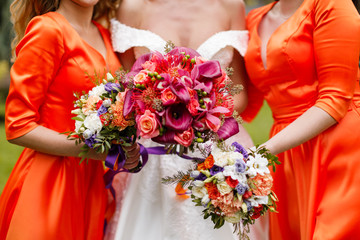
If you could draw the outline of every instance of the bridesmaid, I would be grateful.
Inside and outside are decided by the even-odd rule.
[[[59,132],[71,131],[74,127],[71,112],[73,108],[74,92],[88,91],[94,86],[91,80],[94,71],[101,76],[108,71],[114,72],[121,66],[111,47],[109,32],[92,19],[104,16],[109,11],[104,5],[111,1],[67,0],[54,1],[40,0],[33,1],[23,0],[15,0],[11,6],[12,18],[17,35],[12,46],[16,46],[16,59],[11,71],[11,83],[6,105],[6,135],[9,142],[25,147],[10,176],[0,198],[0,239],[32,239],[37,240],[60,239],[102,239],[104,228],[104,217],[107,204],[107,195],[103,180],[104,168],[101,160],[105,160],[105,154],[88,153],[89,161],[79,164],[80,159],[77,157],[82,149]],[[138,164],[138,151],[136,146],[127,148],[129,157],[125,165],[126,168],[132,168]]]
[[[274,119],[270,140],[263,144],[273,153],[278,155],[282,164],[276,169],[274,189],[279,198],[278,212],[270,216],[270,227],[271,239],[317,239],[321,240],[332,239],[358,239],[360,214],[358,197],[360,193],[360,174],[358,170],[360,165],[360,91],[358,73],[360,38],[360,18],[351,0],[279,0],[250,12],[247,17],[247,25],[251,39],[244,59],[251,82],[248,86],[249,104],[242,116],[249,121],[256,115],[264,99],[269,103]]]

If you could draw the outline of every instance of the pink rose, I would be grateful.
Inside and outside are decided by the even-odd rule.
[[[162,101],[164,106],[170,105],[175,103],[177,99],[177,96],[172,92],[170,88],[167,88],[162,92],[161,97],[161,101]]]
[[[135,86],[137,84],[142,84],[146,83],[148,75],[146,71],[141,71],[136,75],[134,77],[134,82]]]
[[[199,56],[195,58],[196,64],[199,64],[207,62],[208,60],[202,57]]]
[[[189,147],[191,144],[194,138],[194,132],[192,127],[189,127],[189,129],[180,134],[181,133],[176,133],[175,137],[174,135],[174,140],[180,144],[186,147]]]
[[[194,116],[198,115],[198,107],[200,106],[199,102],[195,99],[191,99],[188,105],[187,106],[188,109],[191,115]]]
[[[101,98],[97,96],[93,95],[95,96],[89,96],[89,97],[84,105],[82,109],[82,111],[85,115],[89,112],[87,111],[95,110],[97,102],[101,101]]]
[[[146,110],[144,114],[137,119],[137,123],[138,131],[140,131],[140,136],[146,139],[152,138],[158,136],[159,134],[159,124],[156,115],[149,110]]]
[[[147,61],[141,65],[143,68],[144,69],[146,69],[150,71],[150,72],[154,72],[156,68],[156,64],[155,66],[154,62],[150,61]]]

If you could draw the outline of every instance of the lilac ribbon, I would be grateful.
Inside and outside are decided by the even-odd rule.
[[[105,161],[105,167],[106,165],[109,169],[103,176],[105,184],[105,187],[110,190],[115,200],[115,191],[112,185],[113,179],[115,175],[121,172],[131,172],[127,169],[123,168],[124,165],[126,160],[125,152],[122,148],[121,145],[115,144],[117,145],[112,145],[111,149],[109,151]],[[139,144],[140,148],[140,153],[142,160],[142,165],[135,170],[136,171],[131,171],[132,173],[136,173],[140,171],[146,164],[148,160],[148,154],[147,150],[143,145]],[[116,163],[117,161],[117,170],[113,170]]]

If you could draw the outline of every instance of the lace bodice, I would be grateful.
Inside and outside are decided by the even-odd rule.
[[[111,19],[111,31],[113,48],[117,52],[122,53],[129,49],[134,47],[134,53],[136,58],[150,51],[157,51],[164,54],[164,49],[166,42],[162,37],[150,31],[130,27],[121,23],[115,19]],[[233,49],[236,49],[243,57],[246,51],[248,40],[248,31],[244,30],[230,30],[228,31],[222,31],[213,35],[200,45],[196,51],[203,57],[207,59],[218,60],[221,66],[225,67],[229,66],[233,56]]]

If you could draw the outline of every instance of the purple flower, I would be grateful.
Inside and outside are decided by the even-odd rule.
[[[234,135],[239,132],[239,127],[237,121],[233,118],[226,118],[222,126],[218,129],[217,133],[219,137],[220,140],[225,140],[230,137]]]
[[[91,148],[93,148],[93,145],[99,141],[97,141],[95,140],[96,136],[96,134],[93,134],[90,138],[86,139],[85,140],[85,144]]]
[[[225,169],[221,167],[216,165],[213,165],[213,166],[210,170],[211,175],[214,176],[216,174],[220,172],[223,172],[224,170]]]
[[[152,138],[153,141],[158,143],[165,144],[174,144],[178,143],[174,140],[175,134],[175,132],[170,130],[167,130],[167,131],[160,136],[160,135],[156,137]]]
[[[132,97],[133,92],[131,91],[127,91],[125,95],[123,109],[123,116],[125,117],[133,111],[135,102],[134,101]]]
[[[179,81],[175,80],[175,82],[174,80],[170,86],[170,88],[175,95],[183,102],[186,104],[190,101],[190,96],[189,92],[184,84]]]
[[[235,163],[235,167],[237,172],[241,173],[245,172],[246,166],[245,162],[241,159],[237,159]]]
[[[201,173],[194,179],[197,180],[203,181],[207,179],[206,175],[205,175],[202,173]]]
[[[120,89],[121,91],[121,87],[120,84],[116,83],[109,82],[105,84],[104,87],[106,91],[110,93],[113,92],[117,93]]]
[[[166,126],[170,129],[180,132],[182,132],[188,129],[192,122],[192,116],[183,104],[176,104],[178,105],[173,105],[165,110],[165,126]]]
[[[248,153],[244,147],[240,144],[236,142],[234,142],[233,144],[232,142],[232,147],[233,145],[236,149],[234,150],[242,154],[246,160],[248,157]]]
[[[97,115],[99,116],[107,112],[108,109],[103,105],[101,105],[99,109],[97,111]]]
[[[250,201],[244,200],[245,204],[246,202],[247,208],[247,212],[250,212],[253,208]]]
[[[222,74],[222,73],[220,65],[218,61],[208,61],[203,63],[195,65],[191,73],[191,77],[193,80],[195,84],[194,90],[200,89],[208,93],[210,93],[212,88],[213,88],[213,79],[217,78],[223,75]]]
[[[235,187],[237,188],[235,188],[237,192],[241,195],[243,195],[248,189],[249,188],[245,185],[243,185],[240,183]]]

